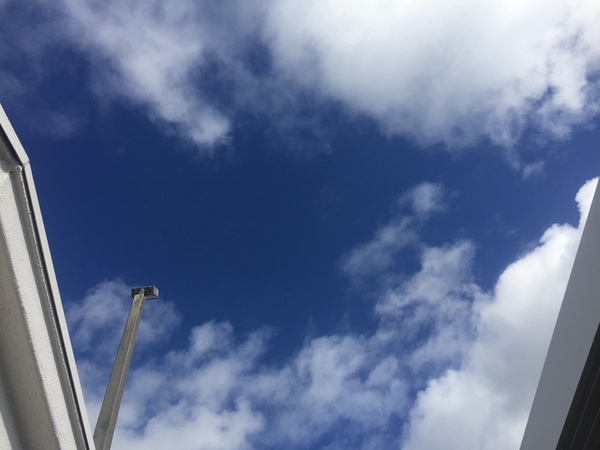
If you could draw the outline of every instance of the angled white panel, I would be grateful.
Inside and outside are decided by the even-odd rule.
[[[0,107],[0,413],[0,449],[93,449],[87,416],[50,255],[28,159],[2,108]]]
[[[521,446],[521,450],[547,450],[556,448],[600,321],[600,182],[597,187],[578,250],[546,358]]]

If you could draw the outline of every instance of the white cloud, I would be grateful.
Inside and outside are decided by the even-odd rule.
[[[402,328],[397,331],[402,344],[415,348],[407,360],[414,372],[426,371],[430,375],[437,369],[459,361],[463,353],[470,343],[474,333],[472,319],[472,304],[484,295],[479,287],[472,281],[471,268],[474,252],[472,243],[464,241],[450,246],[437,248],[424,248],[421,259],[421,270],[397,287],[387,291],[376,305],[376,311],[389,322],[398,324]]]
[[[421,269],[393,285],[387,285],[375,308],[380,322],[370,333],[356,334],[350,332],[307,338],[297,353],[278,364],[266,364],[263,359],[272,335],[269,329],[260,329],[240,341],[230,324],[210,322],[192,329],[188,347],[138,364],[131,372],[113,449],[161,449],[175,441],[180,449],[314,448],[345,449],[403,448],[407,450],[442,448],[466,450],[509,449],[518,447],[582,229],[583,221],[577,227],[556,224],[547,229],[537,246],[505,268],[492,292],[486,293],[473,281],[474,247],[469,241],[421,249]],[[90,292],[80,309],[71,309],[68,316],[76,345],[91,342],[84,328],[98,324],[94,332],[100,338],[102,326],[112,327],[102,310],[91,306],[101,301],[100,291],[112,296],[122,283],[106,282]],[[78,362],[92,418],[97,412],[101,396],[94,375],[106,361],[82,359]],[[583,219],[586,215],[597,179],[587,183],[576,196]]]
[[[268,334],[262,331],[253,334],[244,342],[238,345],[233,341],[232,328],[227,324],[210,322],[194,329],[191,334],[189,348],[185,351],[169,353],[160,365],[139,368],[131,374],[131,390],[125,395],[123,408],[128,414],[120,422],[113,448],[132,449],[162,449],[176,442],[179,449],[241,449],[250,448],[248,437],[264,428],[263,417],[240,391],[247,378],[247,372],[255,367],[258,357],[262,354]]]
[[[70,322],[76,328],[76,332],[72,334],[72,338],[79,350],[85,352],[92,350],[96,353],[100,350],[102,354],[100,358],[104,357],[105,351],[112,352],[117,345],[124,325],[131,305],[131,287],[126,285],[122,280],[110,280],[101,283],[89,291],[81,302],[67,304],[67,313]],[[138,332],[136,341],[140,346],[160,341],[171,332],[179,322],[179,316],[171,302],[161,300],[154,303],[150,309],[146,308]],[[107,350],[98,347],[98,343],[113,347]],[[111,337],[110,341],[104,336],[107,331]]]
[[[304,448],[315,443],[333,429],[347,423],[354,423],[355,430],[339,440],[330,438],[332,448],[347,448],[343,442],[382,440],[391,416],[406,408],[406,385],[398,375],[399,361],[393,356],[380,354],[381,348],[377,341],[360,336],[328,336],[310,340],[302,350],[282,366],[263,367],[260,362],[270,334],[265,330],[257,331],[242,342],[236,342],[230,324],[209,322],[192,330],[189,347],[183,351],[168,353],[162,361],[147,364],[132,371],[124,398],[113,449],[161,449],[175,438],[180,449],[236,449],[268,447]],[[82,379],[86,388],[87,401],[93,410],[92,419],[98,413],[100,398]]]
[[[203,154],[213,154],[215,147],[227,141],[240,111],[263,115],[278,132],[299,147],[306,147],[304,139],[299,146],[294,135],[310,135],[312,142],[303,151],[313,152],[312,147],[327,148],[328,131],[314,114],[306,114],[307,103],[314,103],[313,113],[333,99],[353,114],[373,118],[387,134],[407,136],[424,145],[442,143],[450,147],[475,145],[485,138],[507,149],[506,155],[529,176],[542,167],[538,161],[523,163],[514,147],[526,129],[551,138],[567,138],[575,127],[585,123],[600,112],[600,30],[600,7],[595,0],[515,0],[500,2],[494,0],[364,2],[357,0],[274,0],[256,3],[240,1],[218,2],[171,1],[168,6],[155,0],[112,1],[62,0],[62,18],[53,11],[51,27],[90,56],[93,86],[99,99],[125,99],[143,108],[151,119],[195,144]],[[0,84],[20,86],[16,76],[0,73]],[[32,40],[22,37],[11,48],[20,48]]]
[[[530,125],[557,138],[568,135],[573,125],[584,121],[599,110],[597,73],[600,68],[600,37],[596,24],[600,19],[600,8],[595,1],[553,1],[539,0],[499,2],[494,1],[372,2],[366,4],[357,0],[329,0],[323,1],[273,0],[267,9],[266,35],[272,47],[277,66],[291,77],[345,103],[356,111],[376,118],[388,132],[407,135],[424,144],[442,142],[451,146],[470,145],[485,137],[502,146],[511,146]]]
[[[428,182],[424,182],[400,196],[398,203],[401,207],[408,205],[411,210],[405,214],[399,213],[385,225],[378,229],[372,239],[354,248],[340,259],[339,263],[341,270],[355,282],[366,276],[379,275],[387,271],[393,264],[395,258],[400,251],[410,246],[414,247],[419,245],[419,239],[417,231],[420,222],[436,212],[442,211],[445,207],[444,199],[445,193],[441,185]]]
[[[445,202],[444,202],[446,194],[443,187],[439,183],[423,182],[418,185],[400,197],[399,203],[400,205],[409,204],[416,215],[420,217],[425,217],[432,213],[444,210],[445,206]]]
[[[392,264],[394,260],[394,256],[403,248],[410,245],[414,245],[417,240],[416,234],[413,228],[413,220],[409,217],[395,219],[377,230],[375,236],[370,241],[355,248],[342,258],[340,262],[340,266],[343,272],[353,279],[357,280],[366,275],[376,275],[389,268]]]
[[[567,225],[553,225],[543,235],[538,246],[509,266],[502,274],[490,298],[482,297],[474,306],[477,337],[457,370],[449,370],[440,377],[432,380],[420,394],[411,413],[405,450],[438,448],[442,441],[444,448],[466,450],[472,449],[482,450],[518,448],[524,429],[535,390],[582,230],[583,222],[577,228]],[[583,217],[587,214],[597,179],[586,183],[576,197]]]
[[[213,106],[205,100],[194,80],[206,59],[206,51],[215,49],[214,40],[219,38],[209,34],[208,17],[203,17],[210,11],[190,1],[171,2],[167,5],[157,1],[107,2],[99,3],[82,0],[64,0],[65,10],[70,19],[71,33],[78,45],[92,53],[96,62],[94,69],[96,76],[103,80],[99,88],[102,96],[119,94],[147,107],[150,115],[161,123],[174,127],[185,137],[207,152],[227,138],[230,127],[230,121]]]

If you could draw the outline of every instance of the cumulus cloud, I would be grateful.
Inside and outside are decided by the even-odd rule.
[[[251,4],[243,1],[213,2],[173,1],[167,6],[155,0],[112,1],[66,0],[52,8],[40,0],[47,10],[52,9],[52,19],[43,30],[55,29],[53,43],[59,34],[89,57],[94,88],[100,99],[125,99],[145,111],[152,120],[195,144],[206,155],[229,139],[240,112],[265,115],[281,136],[305,135],[307,130],[314,141],[310,146],[327,148],[328,128],[319,125],[318,111],[330,101],[343,106],[350,116],[370,117],[389,135],[404,135],[423,145],[441,143],[452,148],[474,145],[485,140],[505,148],[513,163],[530,175],[542,168],[541,161],[522,163],[513,147],[526,131],[551,138],[566,139],[575,127],[586,123],[600,111],[600,30],[600,7],[594,0],[525,0],[497,1],[361,2],[357,0],[273,0]],[[7,71],[0,73],[0,85],[21,89],[20,78]],[[20,49],[32,41],[19,32],[19,42],[3,50]],[[41,60],[37,52],[32,60]]]
[[[375,117],[388,132],[409,136],[424,144],[444,143],[450,146],[470,145],[485,137],[500,146],[512,146],[528,126],[557,137],[566,137],[572,128],[598,112],[598,71],[600,67],[600,36],[596,24],[600,18],[600,8],[595,1],[545,1],[539,0],[500,2],[491,1],[371,2],[333,0],[321,1],[275,1],[269,5],[265,30],[279,68],[301,83],[313,85],[325,94],[341,100],[356,111]]]
[[[500,277],[490,297],[474,304],[474,320],[477,335],[459,368],[448,370],[440,377],[430,380],[427,387],[421,391],[411,412],[405,449],[412,450],[435,448],[470,449],[477,450],[519,448],[532,400],[582,231],[583,221],[578,228],[567,225],[553,225],[543,235],[537,247],[507,267]],[[586,216],[598,180],[593,180],[585,184],[576,197],[583,217]]]
[[[374,308],[378,323],[370,333],[342,332],[307,338],[299,350],[278,364],[263,361],[274,333],[266,327],[240,338],[229,323],[208,322],[192,329],[187,347],[137,362],[131,373],[114,442],[114,449],[163,449],[176,439],[180,449],[318,448],[345,449],[403,448],[409,450],[440,448],[467,450],[518,448],[572,263],[597,180],[591,180],[576,195],[582,219],[578,227],[555,224],[544,232],[537,246],[504,269],[492,291],[484,292],[474,281],[471,268],[476,257],[473,243],[464,240],[436,247],[420,247],[420,269],[393,285],[387,284]],[[76,346],[90,343],[84,327],[93,323],[85,316],[96,317],[98,331],[109,323],[91,304],[102,301],[101,292],[112,296],[122,282],[105,282],[89,292],[81,307],[72,307],[68,315]],[[101,397],[91,371],[84,371],[81,377],[92,418],[97,414]],[[77,365],[99,369],[107,363],[84,353]]]
[[[269,330],[259,330],[241,341],[237,340],[230,324],[210,322],[192,329],[188,348],[166,354],[162,361],[146,364],[132,371],[119,419],[119,427],[115,437],[114,448],[131,449],[162,449],[176,437],[179,449],[305,448],[323,439],[330,442],[331,448],[347,448],[361,441],[393,442],[386,434],[390,417],[406,407],[406,389],[398,372],[400,363],[394,356],[380,354],[380,346],[375,340],[353,335],[333,335],[313,339],[282,366],[265,367],[260,362],[270,335]],[[86,389],[87,401],[96,416],[101,398]],[[341,439],[327,435],[338,426],[344,428],[349,422],[355,426],[354,431],[344,432]]]

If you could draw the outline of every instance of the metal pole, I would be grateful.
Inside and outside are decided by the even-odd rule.
[[[158,290],[153,286],[132,289],[133,300],[112,371],[94,433],[94,441],[96,450],[110,450],[112,441],[125,384],[143,308],[146,299],[158,298]]]

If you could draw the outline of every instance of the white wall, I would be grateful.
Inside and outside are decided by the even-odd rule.
[[[44,229],[27,156],[0,106],[0,449],[44,450],[63,449],[93,449],[83,400]]]

